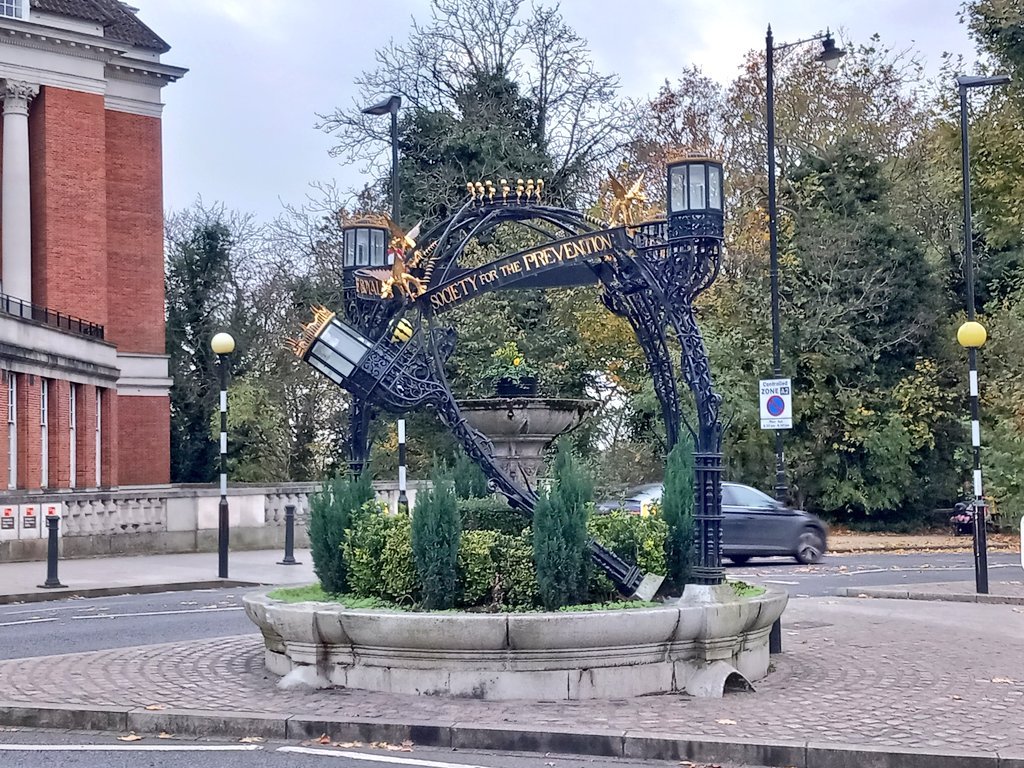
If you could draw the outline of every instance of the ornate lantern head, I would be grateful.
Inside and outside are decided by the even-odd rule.
[[[723,167],[721,162],[700,154],[690,154],[670,159],[667,169],[668,197],[667,204],[670,238],[692,236],[723,237],[724,192],[723,187]]]

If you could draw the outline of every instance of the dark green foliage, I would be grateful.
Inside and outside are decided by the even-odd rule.
[[[621,511],[614,511],[606,514],[594,514],[588,520],[588,531],[596,540],[629,563],[634,563],[646,573],[666,574],[666,541],[669,527],[660,513],[641,516]],[[614,586],[603,572],[595,570],[591,575],[590,586],[590,598],[595,599],[605,596],[610,600],[618,594]]]
[[[499,608],[512,611],[534,609],[540,605],[540,592],[533,555],[532,532],[527,528],[518,536],[513,536],[500,534],[493,550],[497,573],[494,602]]]
[[[550,611],[562,606],[585,601],[589,576],[589,560],[586,552],[588,507],[592,501],[592,485],[590,479],[574,457],[568,443],[562,440],[555,461],[553,487],[542,494],[534,510],[533,533],[534,558],[542,603]]]
[[[320,491],[310,498],[309,538],[315,572],[325,592],[339,594],[348,591],[348,570],[343,548],[347,529],[359,519],[363,510],[373,499],[373,491],[369,474],[364,472],[360,477],[354,480],[347,476],[341,475],[325,482]]]
[[[171,415],[171,479],[176,482],[208,482],[214,479],[218,448],[209,431],[210,420],[217,409],[219,382],[217,356],[210,347],[210,340],[227,323],[226,306],[231,287],[231,254],[235,237],[220,220],[203,221],[187,222],[179,230],[168,232],[165,285],[167,313],[166,340],[170,371],[174,378],[170,393]]]
[[[454,606],[457,598],[457,561],[461,528],[458,509],[451,476],[445,470],[437,470],[432,477],[432,488],[421,490],[417,496],[412,522],[411,535],[413,555],[421,589],[424,607],[428,609],[447,609]]]
[[[378,508],[361,515],[349,530],[345,540],[344,549],[348,572],[348,587],[353,594],[369,597],[375,597],[401,604],[411,604],[417,599],[419,590],[411,545],[411,521],[408,514],[390,515],[384,508]]]
[[[463,499],[458,502],[463,531],[480,530],[498,532],[516,536],[520,534],[522,530],[530,525],[529,520],[520,513],[512,509],[503,497],[495,495],[484,498]]]
[[[487,479],[480,467],[461,449],[456,452],[453,470],[453,478],[456,497],[461,500],[483,498],[492,495],[487,485]]]
[[[474,606],[492,602],[492,593],[497,572],[493,551],[500,535],[494,531],[475,530],[464,532],[460,540],[458,555],[458,579],[459,605]]]
[[[664,489],[661,505],[663,518],[667,528],[664,546],[666,576],[669,583],[680,590],[688,583],[694,559],[694,472],[693,449],[688,440],[680,440],[667,456]]]

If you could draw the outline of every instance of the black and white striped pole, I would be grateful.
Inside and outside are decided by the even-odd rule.
[[[403,509],[408,510],[407,484],[406,463],[406,440],[405,419],[398,419],[397,425],[398,433],[398,481],[399,485],[398,506],[401,511]]]
[[[983,493],[981,462],[980,417],[979,389],[977,365],[977,351],[986,341],[987,333],[983,325],[971,319],[961,325],[957,333],[958,342],[968,350],[970,409],[973,459],[974,529],[974,552],[976,579],[976,590],[979,595],[989,593],[987,555],[986,510]]]
[[[971,208],[968,127],[968,89],[972,88],[1005,85],[1011,81],[1008,75],[992,76],[961,76],[957,78],[960,106],[960,114],[964,227],[964,272],[966,287],[967,320],[957,331],[958,342],[968,350],[970,405],[973,454],[974,526],[974,552],[977,594],[989,593],[987,557],[986,511],[983,494],[981,465],[979,388],[977,366],[977,349],[984,345],[987,335],[985,328],[975,320],[975,305],[972,222]]]
[[[215,335],[211,341],[211,347],[218,356],[220,383],[220,471],[219,475],[220,489],[220,499],[218,521],[218,578],[228,578],[229,522],[229,514],[227,496],[227,410],[228,355],[234,350],[235,343],[233,337],[224,331]]]

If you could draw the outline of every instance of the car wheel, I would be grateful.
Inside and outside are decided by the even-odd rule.
[[[727,556],[731,563],[738,566],[742,566],[746,564],[749,560],[751,556],[743,555],[731,555]]]
[[[814,564],[819,562],[824,554],[825,546],[824,538],[820,532],[814,529],[807,529],[800,535],[794,556],[798,563],[805,564]]]

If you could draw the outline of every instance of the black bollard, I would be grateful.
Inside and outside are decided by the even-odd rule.
[[[58,574],[58,559],[59,551],[58,532],[59,516],[55,515],[47,515],[46,522],[48,533],[47,576],[45,583],[39,587],[49,589],[56,588],[67,588],[59,581]]]
[[[782,633],[781,618],[774,622],[771,628],[769,636],[769,654],[778,654],[783,652],[782,645]]]
[[[294,558],[294,537],[295,515],[295,505],[286,505],[285,510],[285,552],[284,559],[277,564],[284,565],[297,565],[301,563]]]

